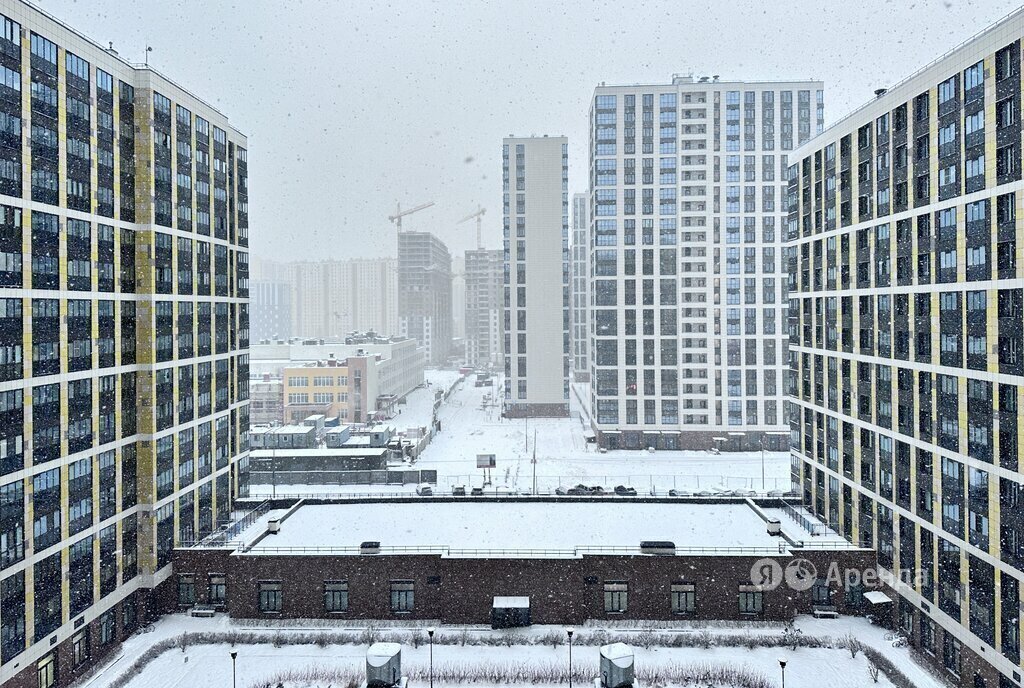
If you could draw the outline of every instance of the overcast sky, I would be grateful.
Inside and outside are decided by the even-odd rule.
[[[436,232],[457,255],[475,244],[475,225],[455,223],[481,205],[487,208],[484,231],[488,247],[501,245],[501,138],[507,135],[562,134],[570,139],[570,191],[586,190],[587,109],[596,83],[667,83],[674,73],[719,74],[723,80],[823,79],[826,125],[872,97],[873,89],[891,85],[1015,9],[1018,3],[1002,0],[764,2],[760,0],[564,2],[330,2],[326,0],[40,0],[40,6],[102,44],[112,41],[125,59],[142,62],[146,45],[152,45],[151,64],[222,110],[249,139],[251,247],[255,256],[289,259],[394,255],[394,228],[387,220],[397,200],[407,207],[434,200],[436,206],[406,218],[404,228]]]

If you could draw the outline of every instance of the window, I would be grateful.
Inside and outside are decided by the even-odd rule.
[[[210,573],[208,581],[208,603],[215,605],[224,605],[226,597],[226,578],[224,574]]]
[[[624,613],[627,609],[628,583],[624,581],[606,581],[604,584],[604,609],[606,613]]]
[[[324,581],[325,594],[325,611],[333,613],[344,612],[348,610],[348,581]]]
[[[673,614],[680,614],[693,613],[695,610],[695,585],[686,583],[676,583],[671,585],[671,605]]]
[[[259,581],[259,608],[262,613],[280,613],[282,606],[282,585],[281,581]]]
[[[38,688],[54,688],[57,684],[57,668],[56,653],[50,653],[37,662],[37,682]]]
[[[415,585],[414,581],[408,580],[393,580],[390,585],[391,603],[391,611],[398,613],[411,613],[414,609],[414,593]]]
[[[745,590],[741,588],[738,596],[740,613],[748,615],[759,614],[763,611],[763,592],[756,590]],[[748,588],[754,586],[744,586]]]
[[[195,578],[194,574],[179,574],[178,579],[178,604],[181,606],[189,606],[194,605],[196,601],[195,588]]]

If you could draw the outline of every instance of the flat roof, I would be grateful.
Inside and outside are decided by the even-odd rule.
[[[488,503],[428,500],[396,503],[303,505],[281,522],[280,532],[262,538],[248,553],[280,553],[287,550],[295,554],[338,553],[358,554],[363,541],[380,541],[382,554],[436,553],[446,556],[474,556],[575,557],[585,554],[639,554],[641,540],[673,541],[678,554],[777,554],[789,546],[783,538],[768,535],[765,521],[746,503],[644,502],[622,501],[611,498],[598,502],[562,502],[517,500]]]
[[[252,458],[264,458],[276,456],[280,458],[289,457],[359,457],[377,455],[381,455],[389,451],[384,447],[348,448],[330,448],[326,447],[314,448],[286,448],[273,449],[257,449],[249,451]]]

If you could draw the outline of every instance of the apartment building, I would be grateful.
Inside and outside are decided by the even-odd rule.
[[[787,358],[785,330],[786,282],[783,270],[781,234],[785,219],[785,173],[791,151],[823,127],[823,94],[821,82],[721,82],[716,78],[675,77],[667,84],[596,87],[590,115],[590,314],[591,420],[600,446],[614,448],[784,448],[784,375]]]
[[[259,379],[280,381],[283,405],[278,416],[269,422],[298,423],[310,415],[321,414],[347,422],[362,423],[370,422],[379,411],[389,416],[395,404],[424,381],[424,353],[415,340],[407,338],[382,338],[370,333],[350,336],[344,344],[332,343],[254,344],[252,351],[254,378],[252,384],[255,390]],[[260,394],[261,406],[269,406],[270,399],[266,399]]]
[[[373,331],[386,336],[397,334],[398,279],[395,258],[361,259],[282,262],[260,261],[253,273],[253,340],[286,339],[291,337],[328,338],[341,337],[349,333]],[[287,315],[287,327],[278,324]],[[258,337],[255,326],[258,322],[260,326]]]
[[[287,339],[293,336],[292,325],[292,305],[293,301],[291,285],[287,282],[254,279],[250,281],[251,335],[253,341]]]
[[[453,333],[452,304],[452,261],[447,246],[430,232],[404,232],[398,233],[398,315],[399,335],[416,339],[425,351],[427,363],[436,366],[445,364],[451,350]]]
[[[566,137],[510,137],[503,140],[504,331],[505,414],[509,416],[568,416],[569,396],[569,323],[568,170]]]
[[[1024,15],[1020,10],[887,90],[791,154],[787,230],[790,290],[790,420],[793,480],[806,505],[852,541],[877,548],[880,570],[894,592],[894,621],[958,686],[1004,688],[1022,683],[1020,586],[1024,575],[1024,490],[1020,445],[1022,418],[1019,409],[1024,378],[1022,274],[1024,239],[1022,231],[1021,51]]]
[[[583,382],[590,381],[590,371],[587,353],[589,344],[588,321],[588,306],[589,260],[590,246],[589,241],[588,196],[584,193],[575,193],[572,199],[572,241],[571,245],[572,265],[572,289],[571,293],[572,309],[572,335],[571,342],[573,361],[573,380]]]
[[[467,365],[497,369],[503,364],[501,323],[503,310],[502,294],[503,254],[501,250],[478,249],[465,252],[465,340]]]
[[[34,6],[14,0],[0,1],[0,366],[0,684],[44,688],[68,684],[144,620],[153,592],[169,577],[171,549],[215,530],[231,514],[234,497],[247,494],[248,361],[247,142],[221,112],[153,69],[130,64]]]

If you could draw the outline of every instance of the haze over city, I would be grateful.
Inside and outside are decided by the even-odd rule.
[[[759,2],[561,2],[517,2],[513,8],[498,2],[202,2],[48,0],[41,6],[61,18],[74,16],[76,27],[105,46],[109,40],[128,61],[143,62],[148,44],[150,63],[229,114],[268,164],[252,167],[252,212],[262,225],[252,238],[253,255],[287,260],[394,255],[394,228],[386,221],[398,200],[407,208],[432,199],[438,204],[411,219],[408,227],[435,233],[457,254],[475,244],[471,225],[454,224],[481,205],[490,211],[485,220],[486,247],[500,246],[500,138],[507,135],[567,135],[570,146],[570,192],[586,188],[587,105],[597,83],[663,83],[674,74],[720,75],[723,80],[819,79],[827,83],[826,124],[865,102],[875,89],[890,86],[1016,7],[1015,2],[942,0],[911,2],[872,0],[854,5],[806,1],[766,4]],[[793,47],[786,37],[829,36]],[[910,23],[928,27],[919,37],[902,31]]]

